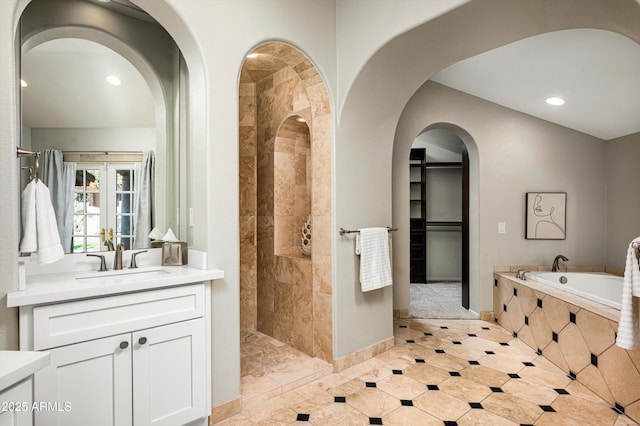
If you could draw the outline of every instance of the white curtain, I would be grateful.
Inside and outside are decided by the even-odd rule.
[[[154,204],[155,168],[155,156],[153,151],[145,151],[141,162],[136,168],[134,187],[135,192],[134,207],[134,241],[133,248],[139,249],[149,247],[149,235],[154,225]]]
[[[63,162],[63,151],[47,149],[44,153],[40,171],[40,178],[49,190],[58,228],[61,243],[65,253],[72,253],[72,248],[74,197],[74,189],[76,173],[76,164],[71,162]]]

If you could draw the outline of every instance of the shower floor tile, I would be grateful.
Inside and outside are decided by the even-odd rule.
[[[302,352],[271,337],[257,331],[241,330],[241,390],[243,407],[249,407],[287,392],[332,373],[333,367],[328,363],[320,359],[311,357]]]
[[[220,423],[225,426],[266,424],[273,425],[303,424],[316,425],[469,425],[476,424],[509,425],[529,424],[540,425],[582,425],[591,424],[617,426],[638,424],[625,415],[616,413],[609,404],[512,336],[498,325],[478,320],[449,320],[401,319],[395,323],[396,347],[367,361],[339,373],[331,373],[331,366],[259,333],[242,332],[242,377],[243,412]],[[323,375],[314,379],[314,373]]]

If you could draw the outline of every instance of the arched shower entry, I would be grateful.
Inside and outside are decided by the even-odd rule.
[[[255,48],[246,58],[241,71],[239,85],[240,265],[241,270],[240,313],[242,331],[259,331],[299,350],[310,356],[333,362],[331,224],[331,115],[328,93],[321,76],[310,60],[297,49],[285,43],[271,42]],[[311,252],[301,246],[303,228],[311,226]]]

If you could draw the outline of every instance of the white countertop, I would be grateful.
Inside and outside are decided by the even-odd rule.
[[[117,271],[65,273],[34,275],[28,277],[25,290],[8,293],[7,298],[7,307],[13,307],[59,302],[133,292],[219,279],[224,278],[224,271],[217,269],[198,269],[187,266],[148,266],[143,268],[133,269],[125,269]]]
[[[26,378],[42,368],[50,364],[50,354],[46,352],[18,351],[0,351],[0,391],[2,391]]]

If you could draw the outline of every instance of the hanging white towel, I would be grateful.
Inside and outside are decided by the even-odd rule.
[[[356,239],[356,254],[360,254],[360,276],[361,290],[365,292],[378,289],[387,286],[392,285],[392,280],[391,267],[389,255],[389,249],[388,232],[387,228],[366,228],[360,229]]]
[[[640,343],[640,328],[639,324],[640,312],[640,266],[633,247],[634,243],[640,243],[640,236],[631,242],[628,247],[624,274],[620,315],[616,343],[619,347],[630,350]]]
[[[23,234],[19,249],[24,253],[31,253],[37,251],[36,211],[35,184],[32,180],[25,188],[22,195],[22,226]]]
[[[26,187],[23,193],[22,205],[23,233],[23,237],[20,246],[20,251],[26,253],[31,253],[36,252],[38,255],[38,263],[43,264],[51,263],[64,258],[64,251],[60,242],[60,238],[54,210],[51,201],[48,188],[39,180],[33,180]]]

